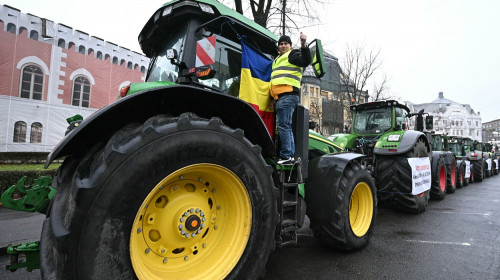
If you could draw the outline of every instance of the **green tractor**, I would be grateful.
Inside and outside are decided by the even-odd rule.
[[[356,152],[364,154],[363,163],[372,174],[376,181],[379,202],[399,210],[415,213],[423,212],[427,207],[432,178],[430,166],[431,160],[431,144],[423,132],[424,124],[423,111],[416,114],[410,114],[408,107],[393,100],[386,100],[350,106],[352,117],[352,125],[350,134],[336,134],[329,137],[335,144],[348,151]],[[417,131],[408,129],[408,117],[417,116]],[[425,116],[426,129],[432,129],[432,116]]]
[[[491,174],[493,175],[497,175],[499,171],[498,170],[498,156],[497,152],[498,148],[497,146],[492,144],[493,143],[484,143],[484,150],[490,154],[491,162]]]
[[[470,162],[470,167],[471,171],[470,176],[471,182],[481,182],[485,177],[485,156],[481,150],[476,146],[478,146],[477,142],[469,138],[462,138],[464,149],[466,155],[466,159]]]
[[[277,137],[270,133],[254,107],[237,97],[241,78],[242,39],[268,58],[277,55],[277,36],[215,0],[179,1],[168,2],[155,12],[138,37],[143,52],[151,59],[145,82],[131,85],[121,91],[121,98],[83,121],[79,120],[47,157],[46,167],[56,159],[64,157],[64,161],[52,181],[52,187],[58,191],[51,200],[43,226],[40,247],[41,274],[43,279],[253,279],[264,276],[266,261],[276,247],[298,242],[296,230],[302,226],[306,212],[315,236],[326,246],[348,251],[360,249],[367,245],[373,232],[377,203],[374,180],[363,164],[364,155],[342,151],[341,147],[319,135],[309,132],[309,110],[299,105],[294,116],[294,134],[296,145],[296,161],[286,164],[277,164]],[[414,138],[404,136],[393,152],[383,148],[379,162],[389,168],[394,157],[428,157],[430,145],[417,132]],[[215,60],[213,64],[196,66],[198,41],[215,37]],[[320,77],[323,66],[321,44],[318,39],[310,47],[314,54],[313,67]],[[405,174],[400,180],[411,181],[405,163],[399,165]],[[420,196],[421,204],[427,203],[427,191]],[[395,131],[392,137],[401,138],[405,131]]]
[[[450,137],[447,142],[448,142],[449,150],[455,155],[456,161],[456,180],[457,188],[466,187],[471,181],[471,171],[470,162],[466,156],[466,149],[465,142],[462,137]]]
[[[444,199],[446,193],[455,193],[457,186],[457,162],[455,154],[450,151],[449,138],[448,136],[439,134],[431,133],[430,136],[432,140],[433,173],[437,175],[438,180],[431,188],[431,198],[440,200]]]
[[[496,164],[497,163],[493,160],[496,159],[496,153],[492,153],[493,147],[493,145],[489,143],[482,143],[482,142],[477,144],[479,149],[483,152],[485,160],[485,168],[484,173],[485,171],[485,177],[490,177],[494,175],[495,175]]]

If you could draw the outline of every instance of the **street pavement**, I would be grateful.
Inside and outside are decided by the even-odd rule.
[[[367,247],[360,251],[347,253],[327,248],[315,240],[310,229],[302,230],[297,245],[272,252],[266,267],[267,271],[265,280],[298,279],[399,279],[412,280],[431,279],[436,280],[463,279],[500,280],[500,175],[489,178],[485,178],[483,182],[472,184],[446,196],[443,201],[430,201],[426,212],[417,215],[400,213],[389,209],[379,209],[374,234]]]
[[[306,226],[299,231],[299,241],[297,245],[279,249],[272,253],[267,265],[265,280],[314,279],[401,279],[409,280],[432,279],[469,279],[500,280],[500,175],[485,179],[482,183],[475,183],[449,194],[441,201],[430,201],[426,212],[418,215],[400,213],[389,209],[378,209],[377,222],[373,236],[368,246],[362,250],[348,253],[330,249],[325,247],[315,240],[310,229]],[[10,257],[4,254],[7,244],[39,240],[44,215],[33,213],[26,213],[0,208],[0,279],[33,280],[41,280],[39,269],[28,273],[24,268],[12,273],[4,269]]]

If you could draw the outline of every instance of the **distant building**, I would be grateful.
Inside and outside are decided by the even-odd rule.
[[[500,119],[497,119],[492,121],[483,123],[482,126],[482,134],[483,142],[486,142],[498,145],[500,144]]]
[[[325,52],[325,62],[326,74],[320,79],[316,78],[311,67],[306,68],[303,74],[302,87],[301,104],[310,109],[310,121],[317,123],[316,131],[327,136],[336,133],[340,133],[344,130],[344,126],[349,126],[349,110],[350,100],[345,100],[344,96],[346,96],[342,91],[348,87],[342,85],[340,76],[342,71],[338,62],[338,58]],[[355,103],[365,103],[368,99],[368,91],[363,91],[360,95],[356,97]]]
[[[34,15],[26,14],[15,8],[4,5],[0,8],[0,117],[0,152],[24,151],[28,152],[48,152],[62,139],[68,125],[65,119],[79,113],[85,118],[97,110],[116,100],[120,88],[132,82],[144,81],[149,59],[140,54],[88,34]]]
[[[417,104],[406,102],[406,104],[410,109],[411,112],[418,112],[423,108],[425,113],[428,113],[433,116],[434,126],[433,130],[437,133],[444,134],[451,136],[467,137],[478,141],[482,141],[482,136],[481,129],[482,129],[480,113],[473,110],[469,104],[463,104],[444,98],[443,92],[439,92],[438,98],[429,103]],[[414,128],[415,124],[415,116],[410,121],[410,128]]]

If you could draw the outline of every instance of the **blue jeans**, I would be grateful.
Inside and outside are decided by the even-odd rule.
[[[284,96],[280,96],[276,102],[275,109],[276,110],[277,126],[280,137],[281,144],[281,148],[279,156],[283,159],[287,159],[291,157],[294,157],[295,151],[294,139],[292,129],[292,117],[296,107],[299,103],[299,95],[286,95]]]

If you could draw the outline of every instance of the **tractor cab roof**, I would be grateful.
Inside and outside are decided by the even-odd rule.
[[[410,111],[408,107],[404,105],[399,103],[398,101],[392,100],[387,100],[383,101],[379,101],[363,103],[361,104],[351,105],[350,108],[351,111],[359,111],[377,108],[392,107],[398,107],[403,109],[407,111],[408,112]]]
[[[164,39],[169,37],[171,32],[175,32],[176,28],[174,28],[187,19],[197,20],[200,26],[213,30],[218,35],[222,35],[237,42],[241,39],[240,35],[246,35],[250,41],[255,42],[262,52],[269,53],[277,53],[277,36],[268,30],[233,10],[214,0],[175,0],[165,4],[152,15],[138,36],[138,40],[142,50],[148,57],[154,56],[155,49]],[[221,28],[226,24],[230,25],[230,28]]]

